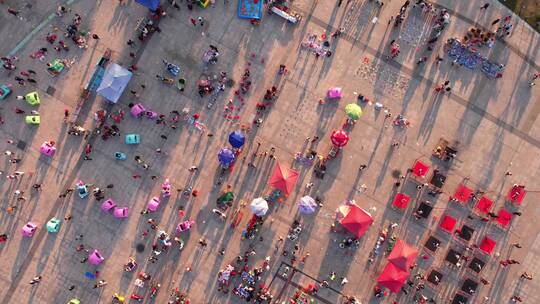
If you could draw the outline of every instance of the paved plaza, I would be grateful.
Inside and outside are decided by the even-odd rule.
[[[50,0],[30,1],[0,0],[0,57],[16,56],[15,69],[0,71],[0,84],[11,84],[12,94],[0,102],[0,149],[4,152],[0,178],[0,234],[7,234],[7,241],[0,243],[0,303],[68,303],[72,298],[84,303],[111,303],[114,294],[143,296],[142,303],[168,303],[175,288],[188,295],[192,303],[244,303],[232,290],[243,282],[239,272],[223,293],[217,274],[247,252],[250,267],[259,267],[271,259],[256,287],[266,286],[277,303],[287,303],[308,286],[322,286],[316,294],[305,292],[313,303],[346,303],[349,296],[355,296],[360,303],[416,303],[420,294],[439,303],[451,303],[458,293],[470,303],[510,303],[516,295],[525,303],[540,303],[540,209],[535,207],[540,195],[540,86],[530,86],[534,74],[540,72],[540,34],[497,1],[431,0],[437,13],[424,13],[411,1],[402,23],[394,28],[394,19],[405,1],[391,0],[379,6],[372,0],[317,1],[295,0],[289,6],[303,17],[294,25],[265,9],[259,25],[237,17],[237,1],[214,1],[205,9],[178,1],[179,9],[162,0],[166,15],[153,23],[160,28],[142,41],[137,39],[142,25],[151,16],[149,10],[133,0]],[[454,62],[444,48],[448,38],[462,39],[471,27],[494,32],[508,15],[513,28],[505,39],[496,39],[493,47],[478,47],[479,54],[503,69],[500,75],[489,78],[481,66],[471,69]],[[404,291],[386,289],[384,298],[373,297],[378,279],[387,263],[389,239],[382,244],[380,255],[371,256],[381,232],[395,223],[390,233],[419,251]],[[110,53],[110,62],[132,70],[133,77],[116,105],[91,92],[84,104],[81,96],[102,57]],[[299,173],[291,193],[273,201],[255,238],[242,237],[252,215],[249,203],[274,192],[268,182],[277,163]],[[370,214],[374,221],[365,234],[347,249],[339,244],[353,236],[335,221],[337,208],[350,199]],[[324,179],[317,178],[315,163],[295,160],[296,153],[311,149],[324,158],[332,151],[331,132],[346,128],[350,142],[326,163]],[[100,189],[120,207],[129,207],[129,217],[120,219],[100,209],[104,200],[67,193],[80,181]],[[245,133],[246,142],[231,168],[222,172],[218,152],[229,145],[229,134],[237,129]],[[177,64],[186,83],[184,92],[161,81],[155,75],[170,77],[162,60]],[[87,33],[87,48],[80,48],[63,35],[77,13],[82,19],[79,30]],[[199,80],[216,81],[224,71],[228,78],[223,93],[199,96]],[[331,56],[317,56],[305,46],[310,35],[327,36]],[[431,49],[427,49],[436,17],[445,8],[451,20]],[[216,201],[228,186],[235,196],[224,220],[214,213]],[[182,238],[186,245],[180,250],[177,242],[156,256],[159,230]],[[171,181],[171,197],[161,199],[159,210],[143,214],[148,202],[159,195],[166,177]],[[142,103],[146,109],[164,115],[165,125],[158,119],[131,116],[130,105]],[[321,202],[313,215],[299,213],[298,202],[307,194]],[[458,153],[447,162],[432,155],[445,139]],[[353,125],[347,124],[346,104],[358,103],[364,113]],[[527,192],[520,205],[510,201],[507,194],[514,185],[524,185]],[[104,126],[117,125],[119,136],[103,137],[108,132],[96,119],[100,110],[107,110]],[[475,196],[460,203],[451,199],[461,184],[472,190]],[[52,32],[69,45],[69,50],[55,50],[45,37]],[[48,73],[46,64],[59,57],[67,65],[57,76]],[[418,160],[430,167],[424,182],[410,170]],[[275,100],[257,115],[267,89],[277,88]],[[216,65],[202,62],[211,44],[220,51]],[[446,176],[439,194],[428,183],[435,172]],[[465,256],[459,268],[445,260],[450,249]],[[493,202],[488,216],[474,207],[481,196]],[[399,192],[411,198],[408,206],[401,210],[392,205]],[[442,275],[438,285],[414,277],[418,273],[426,277],[434,270]],[[36,91],[41,103],[35,107],[17,97]],[[57,152],[50,158],[39,151],[43,143],[53,141]],[[287,238],[295,219],[303,226],[297,240]],[[497,244],[490,254],[478,248],[486,236]],[[328,88],[341,87],[343,96],[338,100],[326,99]],[[45,226],[52,217],[62,220],[58,232],[48,232]],[[94,266],[86,258],[96,248],[105,260]],[[187,219],[196,222],[189,231],[175,233],[176,226]],[[247,68],[251,85],[246,94],[238,93]],[[153,278],[142,287],[135,285],[139,272],[145,272]],[[476,258],[485,263],[480,272],[471,271],[468,262]],[[38,228],[30,238],[20,232],[29,221]],[[126,134],[139,134],[139,145],[125,145]],[[399,56],[390,59],[390,45],[393,40],[401,46]],[[171,117],[188,107],[187,119],[171,123]],[[424,246],[432,236],[441,243],[432,253]],[[25,115],[40,115],[40,125],[25,124]],[[450,93],[437,93],[434,88],[449,79]],[[449,216],[457,220],[447,233],[440,225]],[[467,242],[459,238],[464,225],[474,230]],[[15,78],[28,69],[35,71],[22,85]],[[87,130],[84,136],[67,134],[75,124]],[[131,256],[139,264],[133,272],[123,271]],[[479,284],[472,293],[461,287],[468,279]],[[425,218],[415,210],[424,203],[432,208]],[[404,128],[393,123],[400,114],[411,124]],[[43,59],[31,58],[45,46],[48,50]],[[162,285],[155,298],[150,296],[152,284]],[[506,226],[499,211],[507,210],[511,218]],[[55,14],[60,4],[68,9],[62,17]],[[114,158],[117,150],[127,154],[125,161]],[[134,159],[136,155],[147,165],[146,169]],[[509,259],[520,264],[502,266]],[[197,124],[188,118],[198,113]],[[94,288],[101,279],[107,285]],[[288,71],[279,75],[280,64]],[[533,280],[520,277],[525,271]],[[331,37],[341,27],[341,36]],[[39,275],[40,282],[28,284]]]

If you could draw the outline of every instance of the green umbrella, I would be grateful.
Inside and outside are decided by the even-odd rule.
[[[360,106],[356,104],[347,104],[345,108],[345,112],[348,116],[350,118],[354,120],[358,120],[361,116],[363,112]]]
[[[218,199],[217,202],[219,204],[230,202],[232,202],[234,200],[234,196],[233,192],[229,192],[231,191],[223,193]]]

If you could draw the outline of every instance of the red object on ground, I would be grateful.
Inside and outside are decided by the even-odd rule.
[[[332,133],[330,138],[333,145],[339,148],[346,146],[349,140],[349,137],[347,133],[343,130],[336,130]]]
[[[441,220],[440,228],[445,231],[449,233],[453,233],[455,225],[456,225],[457,221],[456,219],[449,215],[445,215],[442,221]]]
[[[406,209],[410,201],[410,197],[407,195],[402,193],[398,193],[395,198],[392,205],[400,209]]]
[[[417,160],[414,165],[412,169],[412,172],[414,176],[421,178],[425,178],[428,171],[429,170],[429,166],[418,160]]]
[[[467,203],[472,194],[472,189],[469,188],[462,184],[460,184],[456,190],[453,197],[455,199],[462,203]]]
[[[479,211],[484,214],[488,214],[489,213],[491,208],[493,205],[493,201],[485,197],[481,197],[477,204],[476,204],[475,208]]]
[[[512,214],[506,210],[505,209],[501,209],[498,214],[497,222],[504,228],[506,228],[510,223],[512,218]]]
[[[493,240],[490,238],[486,236],[482,241],[479,246],[479,249],[488,254],[491,254],[493,251],[497,243]]]
[[[349,211],[345,217],[341,220],[340,224],[350,232],[359,238],[365,234],[374,221],[372,217],[368,212],[356,205],[350,205]]]
[[[274,169],[271,177],[268,183],[272,187],[281,191],[286,195],[292,192],[293,188],[295,185],[298,178],[298,172],[283,166],[281,164],[277,163]]]
[[[522,202],[526,193],[526,191],[524,188],[524,187],[517,186],[513,186],[508,193],[507,198],[508,200],[517,204],[517,205],[521,205]]]
[[[418,254],[418,250],[401,240],[398,240],[388,258],[389,263],[393,264],[397,267],[403,270],[407,271],[413,265]]]
[[[410,273],[401,269],[397,267],[392,263],[388,263],[377,280],[377,283],[387,288],[393,292],[398,293],[406,281]]]

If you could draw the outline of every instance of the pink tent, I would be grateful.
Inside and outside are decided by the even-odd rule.
[[[400,269],[408,271],[411,266],[414,265],[416,258],[418,254],[418,250],[401,240],[398,240],[388,258],[389,263],[393,264]]]
[[[374,221],[370,213],[369,213],[355,204],[351,204],[348,212],[345,216],[340,222],[341,225],[358,238],[364,235],[366,231],[367,231]]]
[[[378,284],[387,288],[393,292],[398,293],[406,281],[409,275],[409,272],[401,269],[391,263],[388,263],[377,280]]]

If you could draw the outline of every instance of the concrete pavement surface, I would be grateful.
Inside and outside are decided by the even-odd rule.
[[[149,11],[133,0],[27,1],[0,1],[0,56],[15,55],[17,70],[0,72],[0,84],[12,84],[12,94],[0,103],[0,147],[5,153],[0,176],[0,234],[7,234],[7,241],[0,243],[0,297],[2,303],[66,303],[74,297],[85,303],[110,303],[114,292],[128,297],[135,293],[145,297],[144,303],[167,303],[174,288],[189,295],[192,303],[241,303],[245,301],[231,291],[241,283],[240,277],[232,278],[226,294],[218,289],[218,273],[237,258],[254,249],[248,266],[260,266],[268,255],[270,266],[258,283],[268,285],[276,303],[288,303],[301,288],[328,280],[329,286],[310,296],[315,303],[345,303],[347,296],[356,296],[361,303],[413,303],[419,293],[439,303],[451,303],[456,293],[464,295],[470,303],[511,303],[511,297],[520,296],[524,303],[539,303],[540,253],[540,210],[534,205],[540,190],[540,94],[537,86],[529,86],[540,62],[540,35],[497,1],[432,1],[437,13],[424,13],[411,1],[401,26],[393,27],[393,21],[405,1],[386,1],[382,7],[369,0],[331,1],[293,1],[289,6],[303,16],[299,24],[291,24],[274,14],[265,13],[258,26],[237,17],[237,1],[213,1],[207,9],[179,4],[179,10],[162,0],[166,15],[159,20],[159,30],[140,42],[136,30]],[[388,259],[382,252],[370,264],[368,260],[381,231],[397,222],[392,234],[420,251],[405,292],[387,293],[383,299],[372,296],[376,282]],[[68,135],[69,125],[63,121],[65,109],[74,114],[83,89],[90,80],[98,62],[109,48],[112,61],[126,68],[135,65],[134,75],[118,103],[113,105],[92,93],[75,121],[89,131],[87,136]],[[492,48],[478,47],[479,54],[505,67],[501,78],[489,79],[481,70],[455,65],[443,49],[447,38],[462,38],[472,26],[494,31],[507,15],[514,26],[509,36],[496,40]],[[252,212],[244,204],[272,192],[267,182],[276,163],[296,169],[300,175],[291,194],[272,204],[259,233],[254,239],[242,239]],[[331,150],[330,134],[345,125],[344,106],[356,102],[363,108],[363,116],[352,126],[345,126],[351,139],[335,158],[328,161],[324,179],[316,178],[313,164],[294,162],[295,154],[310,148],[325,157]],[[350,236],[338,223],[333,230],[336,208],[350,198],[373,215],[374,223],[351,249],[340,248],[339,243]],[[494,202],[491,211],[507,210],[513,215],[508,227],[501,227],[495,217],[483,222],[472,200],[462,205],[448,201],[461,183]],[[99,187],[121,207],[129,207],[129,216],[122,220],[100,210],[101,203],[92,196],[80,199],[76,193],[59,196],[80,181]],[[217,153],[228,145],[228,133],[242,128],[248,139],[232,170],[222,175]],[[431,196],[427,187],[418,187],[408,171],[418,159],[429,165],[429,179],[435,170],[447,176],[441,193]],[[179,235],[186,243],[181,251],[176,244],[157,256],[151,250],[160,229],[174,236],[177,223],[189,219],[196,221],[192,229]],[[486,262],[479,275],[466,267],[456,269],[444,261],[450,248]],[[200,97],[197,86],[200,79],[218,79],[223,71],[230,80],[210,107],[212,96]],[[187,84],[183,92],[156,79],[156,74],[168,76],[162,60],[177,64]],[[104,139],[95,118],[101,108],[113,116],[124,110],[126,116],[118,123],[108,116],[105,125],[117,124],[120,135]],[[79,48],[63,34],[77,13],[82,17],[81,30],[88,33],[87,48]],[[438,227],[446,214],[457,219],[455,230],[465,225],[475,229],[468,244]],[[217,198],[229,184],[236,197],[224,221],[213,213]],[[141,214],[150,199],[159,195],[165,177],[172,182],[172,194],[155,213]],[[443,9],[449,10],[450,21],[430,51],[426,49],[437,14]],[[150,110],[165,115],[166,124],[156,124],[156,120],[131,117],[129,105],[141,102]],[[327,36],[331,57],[317,56],[304,45],[310,35]],[[457,157],[448,163],[431,156],[442,137],[457,147]],[[430,284],[416,293],[415,273],[428,274],[435,269],[444,276],[438,287]],[[297,202],[305,195],[320,198],[322,205],[313,215],[299,215]],[[200,116],[202,131],[182,119],[171,129],[170,117],[186,108]],[[507,200],[507,194],[514,184],[525,185],[527,192],[521,206]],[[48,74],[46,64],[57,58],[68,60],[69,66],[56,77]],[[277,89],[276,99],[257,117],[256,106],[273,85]],[[68,43],[70,50],[55,51],[45,38],[51,32]],[[404,212],[391,207],[396,193],[405,193],[412,199]],[[427,219],[415,220],[414,211],[425,200],[434,208]],[[37,108],[16,97],[36,90],[42,99]],[[220,52],[216,65],[205,64],[202,59],[211,44]],[[88,263],[86,250],[98,249],[105,259],[98,267]],[[241,100],[236,94],[247,68],[252,85]],[[423,245],[431,235],[442,241],[437,252],[429,255]],[[286,238],[295,218],[304,226],[296,242]],[[40,154],[39,147],[46,141],[54,141],[57,151],[52,158]],[[487,235],[497,243],[491,255],[476,248]],[[36,71],[33,82],[18,83],[14,78],[27,69]],[[48,233],[45,225],[54,216],[62,221],[59,232]],[[39,226],[32,237],[23,237],[20,230],[29,221]],[[324,101],[328,89],[342,87],[342,99]],[[23,117],[38,110],[42,124],[26,125]],[[469,295],[461,288],[467,278],[479,283],[476,291]],[[142,288],[135,285],[138,273],[144,271],[153,277]],[[140,134],[140,145],[125,145],[125,134]],[[388,58],[391,40],[400,44],[400,53],[395,59]],[[435,93],[434,87],[449,79],[450,94]],[[392,125],[400,113],[411,123],[407,129]],[[132,256],[139,265],[134,272],[125,272],[123,268]],[[43,61],[29,57],[45,46],[48,51]],[[243,215],[237,227],[230,229],[236,209]],[[58,5],[65,5],[68,11],[62,18],[55,15]],[[155,298],[150,298],[151,284],[162,284]],[[500,260],[516,259],[520,264],[501,267]],[[114,159],[116,150],[128,154],[125,162]],[[137,155],[150,167],[146,170],[134,160]],[[182,195],[186,187],[196,191],[196,196]],[[89,143],[93,148],[86,161],[84,150]],[[287,73],[278,76],[279,65],[286,65]],[[357,101],[360,94],[370,98],[369,103]],[[344,31],[339,37],[330,37],[339,27]],[[28,283],[39,274],[43,278],[36,284]],[[108,283],[103,287],[93,288],[101,279]],[[519,277],[525,271],[533,280]],[[156,231],[147,221],[156,221]],[[293,251],[297,262],[290,263]],[[261,117],[259,127],[252,122]]]

